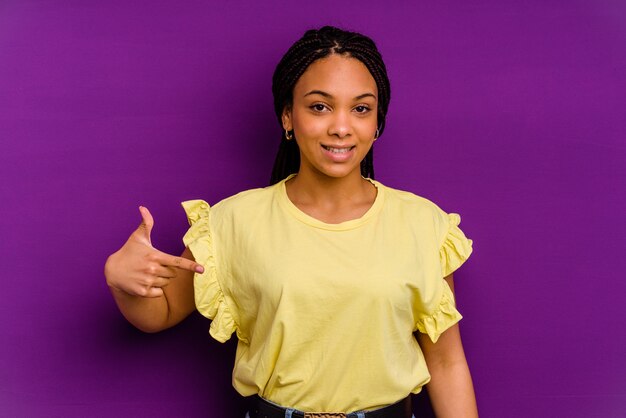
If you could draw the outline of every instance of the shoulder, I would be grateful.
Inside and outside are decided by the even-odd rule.
[[[376,185],[384,190],[386,202],[390,207],[398,210],[407,211],[414,213],[419,213],[436,217],[441,217],[446,213],[436,204],[430,200],[409,191],[401,190],[386,186],[378,182],[375,182]]]
[[[450,252],[460,256],[447,255],[446,265],[453,266],[445,268],[448,275],[455,269],[472,253],[472,241],[466,237],[459,227],[461,219],[459,214],[454,212],[448,213],[441,209],[438,205],[427,199],[413,193],[382,186],[387,196],[388,207],[392,208],[393,215],[410,225],[429,228],[433,232],[439,243],[451,248]],[[457,260],[452,262],[452,258]]]
[[[391,219],[395,222],[414,230],[430,234],[439,242],[443,239],[449,228],[450,220],[450,216],[431,200],[408,191],[393,188],[377,183],[378,186],[382,188],[385,194],[385,211],[387,215],[387,219]]]
[[[249,214],[257,213],[265,207],[270,205],[274,198],[275,189],[278,186],[274,185],[269,187],[251,189],[243,191],[224,199],[212,206],[212,214],[219,216],[224,216],[251,213]]]

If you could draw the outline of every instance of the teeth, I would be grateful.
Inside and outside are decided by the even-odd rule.
[[[352,148],[353,147],[345,148],[334,148],[326,146],[323,146],[325,149],[333,153],[345,153],[349,152]]]

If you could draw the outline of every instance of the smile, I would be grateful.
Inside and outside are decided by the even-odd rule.
[[[328,146],[322,145],[323,148],[328,151],[332,153],[339,154],[343,154],[348,152],[352,150],[356,146],[345,147],[341,148],[337,148]]]

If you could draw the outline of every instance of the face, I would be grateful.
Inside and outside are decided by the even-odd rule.
[[[309,173],[334,178],[340,178],[348,176],[360,176],[360,164],[371,147],[375,137],[377,125],[377,87],[374,79],[365,65],[357,59],[340,55],[334,54],[312,63],[297,82],[293,91],[293,103],[291,108],[284,111],[282,120],[284,129],[293,130],[300,150],[301,163],[299,174]]]

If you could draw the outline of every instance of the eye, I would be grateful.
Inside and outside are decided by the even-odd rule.
[[[369,112],[370,110],[370,108],[368,106],[364,105],[359,105],[354,108],[354,109],[357,113],[364,114]]]
[[[325,104],[319,103],[317,103],[310,106],[310,107],[313,111],[321,113],[322,112],[327,111],[329,110],[327,106]]]

